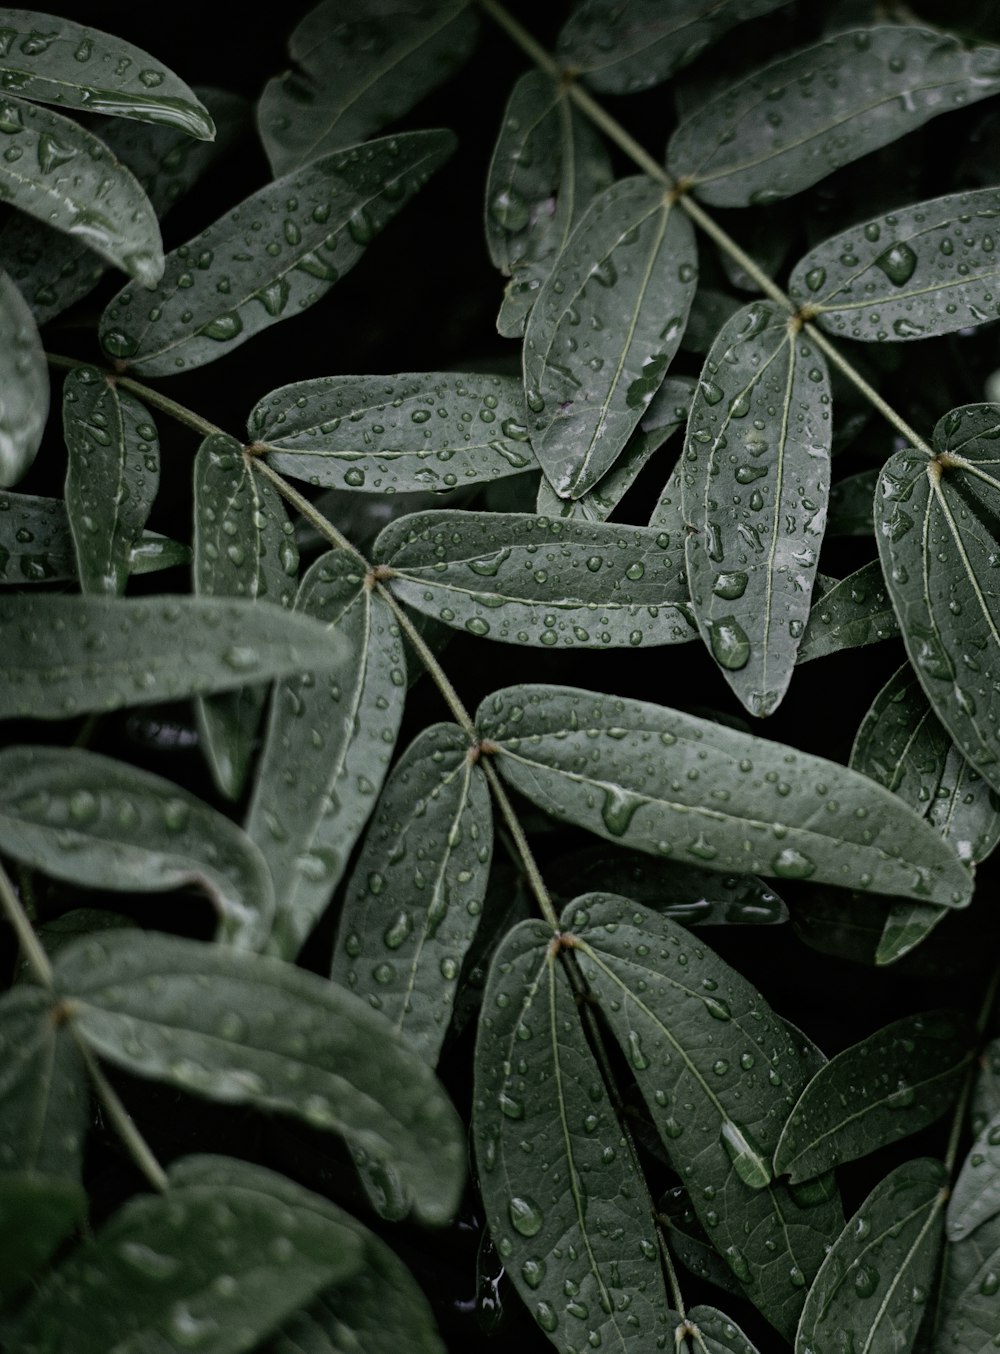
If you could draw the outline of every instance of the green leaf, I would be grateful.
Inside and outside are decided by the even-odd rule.
[[[261,848],[275,882],[276,918],[271,950],[292,958],[326,906],[371,811],[389,764],[402,713],[405,691],[405,662],[398,629],[386,603],[369,587],[361,561],[347,551],[322,555],[305,574],[296,603],[296,613],[315,618],[337,644],[337,661],[325,665],[321,676],[309,670],[277,686],[245,829]]]
[[[491,862],[493,831],[489,788],[466,735],[456,725],[438,724],[423,731],[396,763],[382,793],[346,891],[330,978],[364,997],[402,1032],[426,1061],[435,1063],[450,1019],[456,981],[479,922]]]
[[[0,492],[0,585],[19,585],[68,580],[76,577],[76,561],[64,503],[61,499],[47,498],[13,492]]]
[[[396,598],[417,610],[474,635],[525,645],[596,648],[651,646],[686,642],[694,636],[668,535],[651,529],[522,514],[477,513],[442,509],[397,519],[383,531],[375,545],[375,560],[388,571],[387,584]]]
[[[733,1321],[714,1307],[698,1306],[688,1312],[688,1318],[697,1328],[696,1347],[700,1354],[758,1354],[757,1348]]]
[[[947,1197],[947,1172],[938,1161],[922,1157],[900,1165],[876,1186],[835,1241],[808,1295],[796,1336],[795,1354],[834,1354],[846,1348],[909,1351],[916,1336],[933,1282],[941,1243],[944,1202]]]
[[[268,463],[280,472],[313,484],[377,493],[443,490],[487,482],[536,467],[529,441],[523,390],[517,378],[482,374],[480,373],[406,373],[388,377],[331,377],[285,385],[259,401],[248,418],[248,431],[257,453],[267,453]]]
[[[89,938],[61,952],[55,963],[58,988],[71,1010],[75,1027],[93,1050],[120,1067],[220,1102],[252,1105],[293,1115],[320,1129],[344,1133],[374,1157],[387,1160],[413,1193],[417,1215],[426,1223],[443,1223],[453,1216],[461,1189],[465,1156],[464,1130],[435,1076],[377,1011],[330,981],[276,959],[164,935],[118,931]]]
[[[815,566],[825,527],[831,431],[829,379],[823,355],[800,333],[793,332],[787,314],[770,301],[756,301],[739,311],[723,328],[707,358],[692,405],[681,466],[682,512],[687,525],[686,558],[692,605],[704,640],[727,681],[750,714],[762,717],[774,712],[788,688],[809,610]]]
[[[352,1276],[363,1264],[363,1248],[355,1225],[327,1200],[262,1167],[225,1157],[184,1157],[171,1166],[165,1193],[133,1197],[41,1283],[11,1328],[11,1340],[23,1354],[58,1354],[70,1341],[77,1354],[129,1354],[137,1350],[177,1350],[195,1347],[203,1354],[239,1354],[256,1348],[261,1339],[329,1284]]]
[[[29,1172],[17,1173],[0,1171],[0,1297],[6,1298],[16,1293],[36,1274],[43,1269],[58,1246],[86,1215],[87,1197],[83,1187],[75,1181]]]
[[[131,574],[138,576],[177,567],[186,567],[192,563],[192,551],[190,546],[146,529],[130,552],[129,569]]]
[[[0,383],[4,391],[3,404],[0,410],[0,488],[6,488],[21,479],[33,462],[43,435],[49,408],[49,384],[47,364],[35,321],[22,295],[6,273],[0,272]],[[2,170],[0,170],[0,195],[2,195]]]
[[[807,1284],[819,1267],[830,1226],[839,1227],[839,1201],[824,1188],[797,1200],[785,1187],[771,1184],[770,1160],[783,1121],[808,1073],[796,1043],[753,987],[681,927],[625,898],[589,893],[569,904],[561,917],[563,943],[571,946],[584,976],[628,1062],[671,1161],[685,1183],[699,1218],[749,1297],[781,1332],[792,1330]]]
[[[283,175],[330,152],[365,140],[383,126],[396,121],[462,64],[472,49],[478,28],[469,0],[376,0],[326,0],[311,10],[292,32],[288,53],[296,68],[268,81],[258,105],[258,122],[261,139],[275,175]]]
[[[68,459],[65,489],[66,509],[75,549],[81,591],[86,594],[114,597],[124,593],[129,577],[132,549],[141,536],[159,487],[159,442],[156,428],[146,407],[95,367],[83,366],[70,371],[64,382],[62,416]]]
[[[0,751],[0,848],[8,855],[54,877],[88,887],[140,893],[174,889],[193,882],[208,893],[218,916],[218,939],[240,949],[260,950],[266,944],[274,915],[274,895],[264,858],[236,824],[174,783],[120,761],[79,748],[9,747]]]
[[[98,254],[136,279],[140,289],[154,285],[163,274],[164,262],[159,226],[152,205],[136,178],[101,140],[72,120],[4,93],[0,100],[0,130],[10,139],[0,163],[0,198],[50,226],[78,238]]]
[[[964,1161],[949,1202],[947,1216],[947,1229],[949,1240],[955,1242],[960,1241],[984,1222],[1000,1213],[1000,1114],[981,1131]]]
[[[894,637],[899,633],[899,624],[891,602],[880,562],[876,559],[845,578],[834,582],[814,598],[797,656],[797,663],[804,663],[850,648],[860,647]]]
[[[935,1354],[986,1354],[993,1347],[1000,1317],[1000,1215],[995,1215],[961,1241],[948,1243],[945,1247],[945,1275],[940,1310],[940,1320],[933,1349]]]
[[[1000,312],[996,299],[1000,265],[994,255],[996,227],[990,223],[1000,214],[1000,189],[986,189],[946,196],[904,207],[839,234],[811,250],[796,266],[789,281],[789,294],[801,307],[808,307],[810,319],[828,332],[857,340],[894,342],[946,334],[995,320]]]
[[[292,525],[279,494],[263,476],[254,473],[236,439],[220,434],[207,437],[196,454],[194,478],[194,591],[199,596],[264,598],[290,609],[294,600],[299,558]],[[267,693],[265,686],[247,685],[237,691],[197,700],[196,708],[203,744],[216,786],[230,799],[238,799],[244,788]]]
[[[895,25],[847,31],[776,61],[724,90],[680,123],[668,146],[667,163],[670,174],[692,186],[700,200],[718,206],[742,206],[775,202],[807,188],[844,165],[899,138],[942,112],[989,97],[1000,90],[1000,53],[995,46],[969,44],[939,30]]]
[[[561,496],[575,498],[587,492],[614,463],[656,392],[679,345],[697,279],[697,258],[692,226],[682,210],[675,210],[663,188],[642,175],[615,183],[593,201],[540,288],[525,331],[524,374],[534,450],[547,478]]]
[[[10,991],[0,1001],[0,1172],[59,1181],[65,1186],[79,1183],[82,1165],[83,1141],[89,1118],[88,1082],[80,1051],[64,1021],[54,1013],[52,993],[24,984]],[[69,1197],[56,1189],[57,1199]],[[18,1199],[21,1193],[15,1188],[12,1198]]]
[[[218,691],[307,670],[329,668],[342,660],[344,649],[338,638],[309,618],[285,613],[273,604],[177,596],[111,600],[31,593],[0,598],[0,627],[7,638],[0,673],[0,718],[62,719],[89,711],[104,711]]]
[[[0,11],[0,70],[4,89],[29,100],[168,126],[201,140],[212,140],[216,131],[210,114],[185,83],[141,49],[121,39],[61,18],[3,7]]]
[[[561,686],[521,685],[496,692],[483,703],[476,720],[482,737],[496,745],[496,766],[504,779],[555,818],[573,823],[629,847],[726,872],[751,872],[786,879],[805,879],[960,906],[968,901],[972,884],[967,870],[937,832],[891,793],[853,771],[798,750],[663,707]]]
[[[712,1244],[707,1232],[698,1220],[684,1186],[675,1186],[660,1200],[657,1215],[658,1222],[664,1227],[671,1255],[682,1263],[691,1273],[731,1295],[742,1297],[744,1292],[726,1261]]]
[[[168,256],[160,285],[153,291],[131,283],[113,298],[101,318],[100,339],[106,353],[144,375],[167,375],[216,360],[268,326],[315,303],[362,257],[365,248],[451,153],[455,138],[446,131],[419,131],[371,142],[362,147],[333,153],[260,190]]]
[[[532,71],[519,78],[508,101],[487,177],[485,225],[486,242],[493,264],[510,279],[496,325],[503,337],[520,338],[542,282],[592,199],[612,183],[610,160],[601,138],[574,106],[566,89],[541,71]]]
[[[561,66],[583,74],[587,84],[600,91],[615,94],[635,93],[666,80],[674,71],[689,63],[731,28],[778,8],[783,0],[734,0],[720,5],[716,0],[684,0],[666,5],[659,0],[585,0],[574,11],[558,37],[557,52]]]
[[[987,1043],[980,1056],[979,1072],[973,1088],[970,1119],[973,1133],[978,1135],[994,1118],[1000,1117],[1000,1039],[995,1039]]]
[[[650,1200],[588,1045],[573,994],[548,926],[530,920],[511,929],[498,948],[491,967],[477,1039],[473,1112],[473,1139],[487,1221],[508,1276],[541,1329],[566,1354],[595,1331],[601,1346],[642,1354],[667,1340],[677,1318],[667,1303]]]
[[[867,470],[846,477],[836,482],[831,486],[828,511],[827,536],[871,536],[874,530],[873,501],[878,479],[878,470]]]
[[[836,1055],[820,1069],[801,1095],[784,1128],[774,1156],[774,1170],[796,1184],[904,1138],[938,1119],[953,1104],[970,1060],[971,1033],[967,1021],[955,1012],[941,1010],[903,1017]]]

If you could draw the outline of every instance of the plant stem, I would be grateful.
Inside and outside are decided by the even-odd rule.
[[[376,583],[376,591],[392,612],[396,620],[431,677],[456,721],[473,743],[477,740],[478,734],[471,716],[448,677],[405,609],[382,583]]]
[[[759,289],[792,315],[797,308],[787,295],[759,266],[725,230],[687,193],[680,198],[680,205],[695,224],[714,240],[753,280]]]
[[[166,1174],[107,1078],[94,1055],[83,1039],[74,1030],[74,1036],[96,1091],[115,1129],[131,1155],[135,1163],[154,1189],[163,1192],[169,1187]]]
[[[167,414],[184,425],[205,436],[224,433],[223,429],[203,418],[195,412],[146,385],[130,377],[105,370],[105,374],[114,380],[115,384],[135,394],[142,402]],[[46,352],[45,357],[50,366],[61,369],[70,370],[95,365],[70,357]]]
[[[299,492],[268,464],[262,456],[253,455],[247,457],[254,471],[260,473],[272,484],[279,494],[303,516],[325,540],[335,548],[347,550],[358,558],[367,570],[371,567],[349,539],[345,536],[316,509],[312,502]]]
[[[497,772],[489,756],[480,760],[495,800],[506,823],[524,865],[529,884],[545,920],[555,930],[559,930],[559,919],[524,832]]]
[[[36,981],[50,991],[54,991],[54,976],[51,964],[24,910],[10,878],[5,869],[0,864],[0,904],[17,936],[22,953]]]

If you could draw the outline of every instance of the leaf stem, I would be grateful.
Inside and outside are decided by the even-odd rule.
[[[37,936],[5,869],[0,864],[0,904],[17,936],[22,953],[36,981],[50,991],[54,991],[54,975],[50,961]]]
[[[202,417],[194,411],[162,394],[156,390],[130,377],[105,369],[105,374],[113,379],[115,384],[131,392],[145,404],[164,412],[179,422],[204,436],[224,433],[222,429]],[[90,363],[63,355],[45,352],[47,364],[58,369],[71,370],[95,365]]]
[[[316,509],[312,502],[297,490],[282,476],[271,467],[262,456],[244,453],[254,471],[263,475],[274,487],[278,493],[302,515],[327,542],[335,548],[346,550],[357,557],[367,570],[371,567],[358,549],[321,513]]]
[[[795,313],[796,307],[787,295],[759,266],[725,230],[688,194],[683,194],[678,202],[694,223],[719,245],[753,280],[761,290],[790,314]]]
[[[74,1029],[74,1036],[96,1091],[114,1127],[136,1164],[153,1188],[160,1192],[167,1191],[168,1183],[166,1174],[100,1066],[95,1056],[83,1038]]]
[[[428,673],[438,688],[441,695],[455,719],[472,742],[477,741],[478,734],[471,716],[448,677],[405,609],[382,583],[376,583],[376,590],[393,614]]]
[[[495,800],[506,823],[524,866],[528,881],[544,919],[555,930],[560,929],[558,916],[525,834],[491,758],[487,756],[480,760]]]

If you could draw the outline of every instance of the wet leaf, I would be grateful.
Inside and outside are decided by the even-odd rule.
[[[86,1215],[87,1197],[83,1187],[75,1181],[31,1172],[0,1171],[0,1296],[6,1298],[16,1293],[45,1266],[58,1246]]]
[[[749,712],[762,718],[777,709],[788,687],[808,615],[817,558],[825,527],[831,430],[829,379],[824,358],[772,302],[754,301],[723,326],[707,358],[692,406],[681,465],[682,511],[687,531],[686,553],[691,602],[704,640],[729,685]]]
[[[140,289],[156,284],[163,272],[164,260],[159,227],[151,202],[134,176],[102,141],[71,119],[6,94],[0,95],[0,133],[10,140],[0,160],[0,198],[46,224],[79,239],[99,255],[137,280]]]
[[[569,937],[583,974],[628,1062],[675,1170],[685,1182],[698,1218],[749,1297],[781,1332],[793,1329],[808,1282],[819,1268],[830,1226],[839,1227],[840,1210],[835,1188],[797,1199],[784,1187],[772,1183],[770,1159],[785,1117],[808,1074],[797,1045],[755,989],[685,929],[623,897],[588,893],[567,906],[561,918],[562,934]]]
[[[13,492],[0,492],[0,584],[19,585],[73,579],[76,574],[76,564],[64,501]]]
[[[4,89],[33,101],[169,126],[198,139],[212,140],[216,131],[209,112],[185,83],[143,50],[123,40],[63,18],[3,7],[0,11],[0,69]]]
[[[743,1290],[728,1264],[712,1244],[707,1232],[698,1221],[687,1192],[682,1186],[675,1186],[661,1199],[657,1215],[658,1221],[666,1230],[665,1234],[671,1254],[693,1274],[730,1295],[743,1297]]]
[[[796,1337],[795,1354],[838,1354],[852,1343],[855,1349],[910,1351],[932,1287],[941,1243],[944,1202],[947,1196],[947,1172],[937,1160],[921,1157],[898,1166],[877,1185],[835,1241],[808,1296]]]
[[[131,574],[138,576],[177,567],[188,567],[192,561],[192,551],[190,546],[146,529],[130,551],[129,569]]]
[[[601,139],[573,105],[567,90],[539,70],[524,74],[515,85],[507,105],[487,177],[485,222],[486,240],[492,263],[510,280],[496,325],[503,337],[520,337],[542,282],[592,199],[613,182],[609,157]]]
[[[510,1279],[543,1332],[565,1354],[595,1331],[602,1346],[641,1354],[667,1339],[677,1318],[668,1308],[650,1201],[587,1042],[572,990],[546,924],[529,920],[514,927],[501,942],[493,960],[477,1037],[473,1115],[473,1140],[487,1222]]]
[[[308,12],[291,34],[288,53],[295,67],[268,81],[258,107],[259,132],[275,176],[283,175],[330,152],[365,140],[385,125],[396,121],[463,63],[473,48],[477,30],[476,17],[467,0],[326,0]]]
[[[696,1348],[700,1354],[758,1354],[757,1348],[731,1319],[713,1307],[698,1306],[690,1310],[687,1318],[697,1327]]]
[[[842,233],[814,248],[796,265],[789,282],[789,294],[800,306],[808,307],[811,319],[827,332],[858,340],[895,342],[950,333],[994,320],[1000,315],[1000,263],[994,254],[1000,226],[992,224],[1000,215],[1000,190],[987,189],[942,197],[901,208]]]
[[[738,0],[720,5],[712,0],[686,0],[666,6],[656,0],[587,0],[576,8],[560,34],[557,49],[560,65],[582,74],[587,84],[604,93],[625,94],[637,92],[666,80],[676,70],[690,62],[733,27],[777,8],[782,0]]]
[[[725,872],[751,872],[784,879],[806,879],[961,907],[972,891],[969,873],[936,831],[891,793],[857,773],[807,753],[663,707],[560,686],[522,685],[498,691],[484,701],[476,720],[482,737],[497,746],[495,765],[505,780],[558,820],[574,823],[628,847]]]
[[[775,62],[724,90],[683,121],[672,137],[666,158],[670,173],[692,185],[698,198],[717,207],[772,203],[799,192],[859,157],[890,143],[942,113],[993,95],[1000,89],[1000,53],[995,46],[968,44],[944,32],[899,24],[846,31]]]
[[[0,272],[0,379],[4,392],[3,403],[0,409],[0,488],[5,488],[19,481],[34,461],[43,435],[49,408],[49,381],[46,361],[36,324],[22,295],[6,273]]]
[[[954,1102],[969,1063],[972,1038],[968,1023],[958,1012],[941,1010],[903,1017],[835,1056],[818,1071],[796,1104],[784,1128],[774,1156],[774,1170],[796,1184],[906,1137],[942,1116]]]
[[[56,878],[87,887],[140,893],[174,889],[193,882],[208,893],[218,915],[218,939],[240,949],[261,950],[267,942],[274,914],[274,895],[266,865],[257,848],[233,822],[173,782],[115,759],[79,748],[8,747],[0,752],[0,846],[5,853]]]
[[[456,725],[438,724],[424,730],[397,761],[382,793],[346,891],[330,978],[362,996],[399,1028],[428,1063],[435,1063],[448,1025],[459,972],[478,925],[490,867],[493,833],[491,801],[484,773],[473,756],[468,737]]]
[[[972,1091],[970,1120],[972,1132],[977,1135],[995,1118],[1000,1117],[1000,1037],[987,1043],[980,1056],[978,1074]]]
[[[144,375],[167,375],[216,360],[268,326],[318,301],[335,281],[358,262],[370,242],[450,154],[455,141],[449,131],[417,131],[368,143],[363,147],[333,153],[260,190],[168,256],[160,285],[153,291],[131,283],[114,297],[101,317],[100,336],[105,353]]]
[[[578,498],[588,491],[616,461],[656,392],[679,345],[697,279],[697,258],[692,227],[682,211],[674,209],[663,188],[642,175],[615,183],[593,201],[540,288],[525,331],[524,374],[532,443],[545,475],[561,497]]]
[[[137,1349],[177,1350],[194,1347],[206,1354],[235,1354],[255,1348],[261,1339],[329,1284],[349,1278],[362,1266],[364,1253],[357,1225],[327,1200],[262,1167],[227,1157],[184,1157],[171,1166],[165,1193],[137,1196],[118,1209],[98,1231],[43,1280],[13,1325],[11,1337],[23,1354],[58,1354],[70,1339],[78,1354],[124,1354]]]
[[[985,1354],[995,1340],[1000,1304],[1000,1218],[996,1215],[962,1240],[945,1245],[945,1272],[934,1354]]]
[[[116,932],[90,938],[59,954],[56,966],[59,989],[71,1006],[76,1029],[94,1050],[117,1065],[211,1099],[289,1113],[322,1130],[343,1133],[395,1169],[412,1192],[416,1214],[427,1223],[443,1223],[453,1216],[464,1173],[465,1137],[454,1109],[430,1070],[378,1012],[333,983],[279,960],[153,933]]]
[[[202,443],[195,461],[194,488],[194,591],[200,596],[264,598],[287,609],[293,605],[298,571],[298,551],[291,523],[279,494],[263,476],[254,474],[237,441],[226,435],[212,435]],[[266,686],[248,685],[236,691],[198,700],[196,707],[204,748],[216,785],[229,799],[239,799],[244,787],[267,694]]]
[[[831,486],[828,511],[827,536],[871,536],[874,530],[873,501],[878,479],[878,470],[867,470],[846,477],[836,482]]]
[[[387,377],[331,377],[285,385],[259,401],[248,418],[248,432],[257,452],[267,454],[268,463],[283,474],[315,484],[371,493],[389,493],[449,489],[487,482],[537,467],[529,441],[523,389],[517,378],[473,373],[442,373],[408,373]]]
[[[263,851],[275,883],[276,917],[271,951],[292,958],[330,899],[372,809],[390,760],[402,713],[406,682],[403,652],[398,630],[386,603],[367,585],[362,563],[343,550],[322,555],[304,575],[296,603],[296,614],[315,618],[337,642],[337,661],[319,673],[307,671],[276,686],[245,830]]]
[[[383,531],[375,545],[375,560],[391,572],[386,583],[399,600],[421,612],[474,635],[525,645],[596,648],[649,646],[682,643],[695,636],[676,572],[677,555],[667,535],[651,529],[523,514],[476,513],[444,510],[410,515],[393,522]]]
[[[831,585],[814,597],[796,661],[804,663],[850,648],[862,647],[898,635],[899,625],[884,578],[881,563],[876,559],[841,580],[831,580]]]
[[[132,395],[95,367],[83,366],[70,371],[64,383],[62,413],[68,459],[65,492],[66,509],[77,561],[77,574],[83,594],[113,597],[123,594],[128,581],[133,548],[141,536],[159,487],[159,441],[155,425],[147,409]]]
[[[950,1242],[960,1241],[984,1222],[1000,1213],[1000,1114],[978,1134],[963,1163],[948,1205],[947,1220],[947,1231]]]

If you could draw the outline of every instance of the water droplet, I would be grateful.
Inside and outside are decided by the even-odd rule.
[[[529,1237],[535,1236],[540,1230],[544,1221],[544,1215],[535,1201],[528,1196],[516,1196],[509,1202],[508,1211],[511,1223],[517,1232],[522,1236]]]
[[[642,798],[631,791],[617,785],[609,785],[605,790],[601,814],[606,830],[614,836],[621,837],[626,833],[637,810],[644,802]]]
[[[735,1277],[742,1283],[751,1283],[752,1275],[750,1266],[744,1254],[732,1245],[725,1248],[725,1257]]]
[[[712,380],[703,378],[699,383],[699,390],[708,405],[714,405],[718,403],[722,400],[724,393],[722,389]]]
[[[529,1258],[522,1266],[522,1275],[526,1284],[533,1289],[537,1289],[543,1280],[546,1272],[546,1262],[540,1258]]]
[[[855,1272],[853,1282],[855,1291],[860,1298],[869,1298],[876,1292],[880,1277],[878,1271],[869,1265],[860,1265]]]
[[[735,571],[719,573],[713,586],[713,593],[720,598],[727,600],[735,600],[743,595],[747,587],[748,577],[746,573]]]
[[[910,279],[917,265],[918,259],[912,248],[904,242],[897,242],[892,245],[875,260],[875,264],[895,286],[902,286]]]
[[[627,1038],[630,1062],[638,1070],[646,1070],[650,1065],[650,1061],[644,1052],[641,1045],[641,1036],[637,1030],[629,1030]]]
[[[820,290],[824,284],[826,279],[826,270],[819,266],[808,271],[805,276],[805,280],[807,288],[814,293]]]
[[[925,331],[925,327],[905,317],[896,320],[893,324],[893,330],[897,337],[904,338],[913,338],[922,336]]]
[[[204,336],[220,342],[229,341],[237,337],[243,330],[243,324],[242,320],[237,312],[229,312],[218,316],[200,329],[198,332]]]
[[[394,950],[400,947],[411,933],[412,927],[412,918],[408,912],[400,910],[385,931],[383,937],[383,941],[387,947]]]
[[[814,861],[796,849],[788,847],[779,852],[772,861],[772,871],[781,878],[790,879],[804,879],[810,877],[814,872],[816,867]]]
[[[496,193],[491,200],[489,209],[491,218],[503,229],[511,233],[521,231],[529,225],[531,217],[529,204],[519,193],[509,188]]]
[[[702,998],[705,1007],[708,1013],[714,1018],[721,1021],[729,1021],[731,1018],[731,1011],[729,1005],[725,1000],[716,998],[711,996],[707,996]]]
[[[715,620],[710,620],[705,623],[709,633],[711,651],[717,662],[725,669],[735,671],[745,667],[750,657],[750,644],[747,635],[735,617],[731,615]]]
[[[744,1129],[731,1120],[724,1120],[721,1129],[721,1138],[722,1144],[739,1178],[751,1188],[758,1189],[766,1187],[772,1178],[769,1166],[758,1148],[754,1145]]]
[[[119,1257],[131,1267],[147,1277],[155,1279],[168,1279],[176,1273],[180,1266],[180,1260],[174,1256],[163,1254],[142,1243],[129,1241],[122,1243],[118,1249]]]
[[[558,1318],[552,1306],[546,1302],[539,1302],[535,1310],[535,1317],[538,1324],[543,1330],[550,1333],[555,1331],[558,1325]]]

